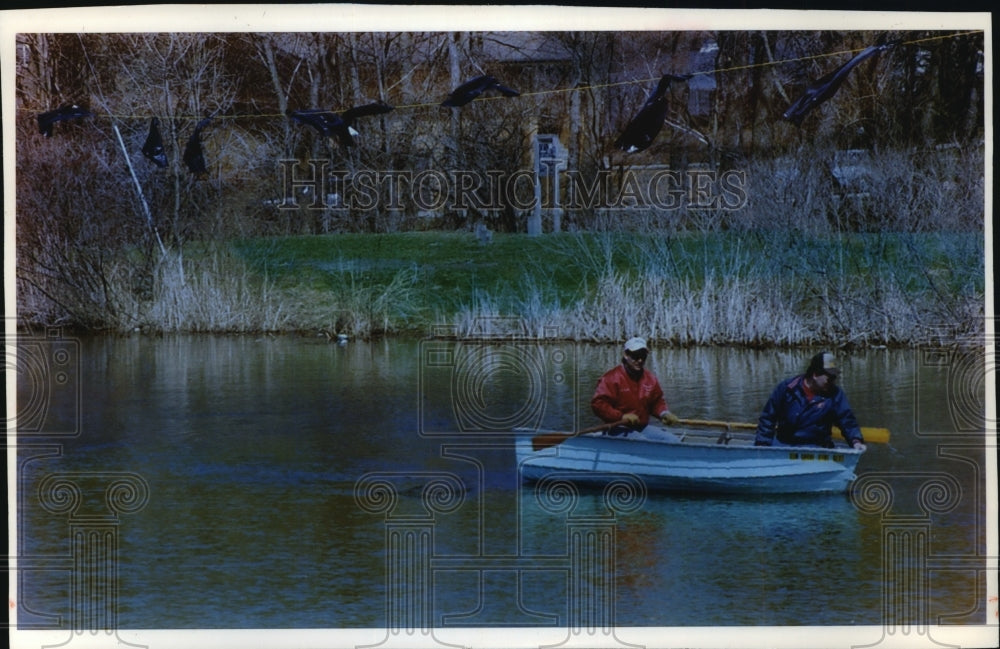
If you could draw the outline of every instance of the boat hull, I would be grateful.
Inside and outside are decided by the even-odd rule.
[[[648,490],[725,494],[845,493],[855,477],[854,470],[863,451],[843,447],[830,449],[816,447],[754,446],[749,443],[726,444],[682,441],[678,438],[651,440],[639,436],[611,437],[598,435],[572,437],[560,444],[534,452],[530,436],[519,436],[516,443],[519,472],[525,482],[535,482],[548,477],[597,486],[607,484],[618,476],[631,476],[641,478]]]

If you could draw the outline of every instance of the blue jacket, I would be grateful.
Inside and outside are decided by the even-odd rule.
[[[839,386],[835,386],[835,392],[829,397],[814,395],[808,400],[802,385],[805,376],[801,375],[783,381],[775,388],[760,415],[755,440],[755,445],[771,445],[776,437],[779,443],[795,445],[815,445],[832,448],[831,429],[835,425],[840,428],[849,445],[855,440],[863,441],[862,433],[844,392]]]

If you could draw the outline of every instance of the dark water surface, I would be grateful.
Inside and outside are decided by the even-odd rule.
[[[108,485],[123,477],[131,492],[118,495],[116,609],[119,628],[381,628],[400,620],[434,626],[565,626],[582,618],[566,571],[569,531],[580,526],[612,531],[611,573],[594,588],[612,589],[613,610],[607,611],[617,626],[876,625],[893,622],[982,623],[986,614],[982,585],[985,548],[982,356],[920,350],[841,352],[842,381],[862,425],[890,428],[891,447],[872,444],[860,464],[857,497],[701,497],[696,494],[633,494],[615,507],[600,491],[568,494],[558,503],[518,484],[511,436],[486,433],[520,426],[566,430],[595,424],[587,404],[597,377],[619,359],[616,347],[508,342],[460,345],[446,341],[351,342],[344,347],[311,338],[205,337],[159,339],[98,337],[78,342],[79,404],[55,394],[35,435],[21,436],[18,555],[38,557],[37,565],[72,554],[72,530],[97,522],[83,515],[96,497],[94,516],[107,515]],[[648,366],[660,377],[672,407],[681,417],[753,421],[775,382],[802,369],[810,352],[717,349],[654,349]],[[19,624],[64,628],[73,621],[72,574],[88,568],[54,561],[55,568],[21,571]],[[426,573],[392,561],[421,552],[433,561]],[[399,611],[400,594],[417,592],[419,610]],[[905,590],[916,605],[905,610],[884,603]],[[915,540],[917,551],[894,551],[902,537]],[[46,435],[51,422],[65,422],[66,435]],[[21,383],[21,402],[32,398],[31,386]],[[78,494],[56,484],[76,481]],[[78,497],[79,508],[59,505]]]

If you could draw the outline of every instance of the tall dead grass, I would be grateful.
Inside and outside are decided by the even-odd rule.
[[[187,265],[178,257],[164,259],[157,267],[151,301],[146,304],[142,314],[143,324],[139,327],[149,331],[166,332],[218,332],[231,333],[279,331],[286,327],[292,317],[284,297],[267,278],[254,277],[241,262],[227,254],[216,252]]]
[[[423,322],[425,307],[420,303],[419,278],[414,268],[404,268],[396,272],[388,284],[373,284],[366,281],[360,272],[354,271],[345,274],[343,279],[329,290],[320,290],[309,285],[299,285],[282,289],[290,314],[290,329],[317,331],[330,336],[341,334],[365,338],[407,332],[415,327],[415,322]]]
[[[569,242],[564,256],[573,255],[598,278],[579,300],[556,294],[540,283],[517,295],[479,295],[453,318],[460,333],[482,318],[520,317],[529,335],[612,342],[636,335],[679,346],[730,345],[761,347],[824,344],[839,346],[897,346],[939,342],[943,329],[956,336],[974,336],[983,332],[982,266],[975,263],[984,253],[973,237],[930,234],[904,238],[894,235],[857,235],[791,236],[783,231],[707,235],[693,242],[667,238],[607,236],[584,252],[582,244]],[[633,266],[618,270],[610,259],[623,253],[635,260]]]

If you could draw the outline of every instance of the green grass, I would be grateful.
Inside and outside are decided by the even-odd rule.
[[[810,237],[785,230],[648,235],[623,232],[530,236],[495,234],[491,242],[483,245],[470,233],[337,234],[246,240],[233,244],[238,257],[277,292],[296,298],[287,308],[289,328],[347,331],[360,335],[426,331],[431,324],[469,322],[479,316],[513,315],[529,319],[534,327],[557,326],[566,336],[582,339],[615,339],[631,330],[644,330],[680,344],[791,344],[821,340],[862,344],[909,344],[920,338],[925,330],[946,323],[967,333],[978,330],[984,292],[983,241],[979,234],[832,234]]]
[[[597,280],[595,265],[602,252],[597,241],[568,234],[533,238],[517,235],[495,234],[491,243],[483,245],[469,233],[402,233],[380,235],[346,234],[279,238],[238,242],[234,247],[253,269],[270,277],[280,286],[309,285],[318,290],[333,290],[347,282],[387,286],[401,272],[413,273],[422,304],[429,309],[454,310],[478,293],[517,299],[527,297],[529,290],[544,289],[567,299],[582,299],[587,280]],[[612,266],[625,267],[623,255],[617,254]]]
[[[871,280],[878,274],[892,274],[910,293],[926,289],[929,275],[939,277],[941,291],[984,291],[983,240],[975,234],[856,234],[807,239],[793,233],[697,233],[671,236],[624,233],[579,235],[566,233],[536,237],[513,234],[495,234],[492,243],[482,245],[469,233],[424,233],[314,235],[240,241],[233,247],[252,268],[285,286],[309,284],[318,289],[330,289],[350,278],[375,285],[390,283],[401,270],[413,271],[429,305],[452,306],[479,292],[526,297],[525,291],[545,287],[565,299],[579,299],[606,273],[621,273],[633,278],[654,274],[702,282],[707,276],[748,277],[807,277]]]

